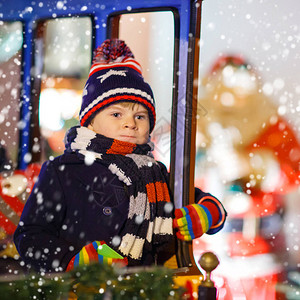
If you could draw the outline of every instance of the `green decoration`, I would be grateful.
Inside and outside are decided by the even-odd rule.
[[[27,300],[31,299],[46,300],[107,300],[132,300],[144,299],[153,300],[159,299],[174,300],[181,299],[184,289],[175,286],[173,280],[173,271],[164,267],[134,268],[120,268],[103,264],[93,264],[85,266],[80,266],[69,272],[48,275],[32,274],[15,277],[15,276],[0,279],[0,295],[2,300]]]
[[[103,256],[106,257],[120,259],[124,259],[124,257],[123,257],[111,248],[106,244],[105,244],[98,246],[97,252],[98,254]]]

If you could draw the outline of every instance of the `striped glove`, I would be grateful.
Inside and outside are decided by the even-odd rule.
[[[176,234],[179,239],[187,241],[190,241],[201,236],[209,230],[212,225],[212,216],[208,208],[201,204],[192,204],[175,210],[175,217],[173,221],[173,227],[177,230]]]
[[[111,265],[111,264],[118,263],[124,266],[128,264],[127,258],[124,258],[111,248],[104,242],[95,241],[87,245],[82,248],[80,252],[75,255],[71,260],[68,265],[66,271],[72,270],[75,267],[79,265],[87,265],[93,262],[104,263]]]

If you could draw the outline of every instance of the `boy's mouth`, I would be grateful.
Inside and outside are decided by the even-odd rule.
[[[125,135],[120,135],[120,139],[127,142],[135,142],[136,138],[135,136]]]
[[[126,138],[137,138],[135,136],[125,135],[121,135],[121,137]]]

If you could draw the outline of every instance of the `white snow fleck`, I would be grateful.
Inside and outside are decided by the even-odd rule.
[[[26,153],[24,156],[24,161],[25,163],[29,163],[30,162],[32,158],[32,154],[30,153]]]
[[[211,22],[209,24],[208,22],[207,28],[212,31],[214,30],[216,26],[215,27],[215,23]]]
[[[95,155],[91,152],[87,152],[84,159],[85,164],[88,166],[93,164],[95,160]]]
[[[266,96],[269,96],[273,94],[273,86],[272,84],[267,82],[267,83],[264,84],[262,88],[263,92]]]
[[[63,1],[58,1],[56,5],[57,9],[63,9],[64,5]]]
[[[55,268],[57,268],[59,265],[59,260],[54,260],[52,263],[52,267]]]
[[[283,79],[281,78],[276,78],[274,81],[273,85],[275,89],[280,90],[284,87],[285,83]]]
[[[164,209],[166,213],[170,213],[173,209],[173,204],[170,202],[169,202],[165,204]]]
[[[135,218],[135,223],[137,224],[141,224],[143,222],[144,218],[142,215],[137,215]]]
[[[121,240],[122,239],[118,236],[114,236],[112,240],[112,245],[114,246],[118,246],[120,244]]]
[[[56,211],[60,211],[62,206],[61,204],[57,204],[56,209]]]
[[[281,115],[281,116],[286,114],[287,110],[286,106],[282,105],[280,105],[277,110],[279,115]]]
[[[37,204],[42,204],[43,202],[43,196],[41,192],[40,192],[38,193],[37,194]]]

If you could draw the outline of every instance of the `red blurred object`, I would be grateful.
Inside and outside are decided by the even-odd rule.
[[[284,180],[285,179],[278,189],[281,192],[285,192],[291,188],[293,188],[300,183],[300,172],[299,168],[300,164],[300,145],[295,134],[287,122],[283,119],[279,118],[278,122],[274,124],[267,127],[253,142],[249,147],[252,151],[260,148],[264,148],[272,150],[272,151],[277,158],[280,165],[282,171],[285,176]]]
[[[40,171],[41,167],[39,164],[31,164],[24,170],[15,170],[10,176],[6,177],[0,176],[0,225],[6,234],[11,235],[13,234],[19,222],[20,217],[26,201],[28,197],[32,190],[35,181]]]
[[[249,188],[248,191],[252,192],[248,196],[251,200],[247,209],[247,210],[241,212],[230,209],[231,205],[229,201],[227,203],[229,211],[230,218],[242,218],[250,216],[254,216],[258,218],[271,215],[273,214],[281,208],[283,204],[282,196],[276,193],[266,193],[261,190],[257,189],[253,189]],[[235,205],[236,203],[232,204]]]
[[[189,280],[187,280],[185,287],[186,291],[183,293],[182,298],[182,299],[189,300],[195,300],[194,296],[193,295],[193,286],[191,281]]]
[[[252,300],[273,300],[277,299],[276,294],[276,290],[275,286],[278,281],[279,274],[271,274],[266,276],[258,277],[252,277],[240,279],[234,278],[221,278],[221,280],[215,279],[215,281],[224,283],[217,287],[218,293],[217,300],[231,300],[235,299]]]
[[[253,256],[253,255],[269,253],[270,252],[270,248],[266,240],[259,236],[257,236],[253,238],[245,238],[241,232],[237,232],[235,233],[231,233],[228,237],[228,246],[229,248],[228,253],[231,257],[238,256]]]

